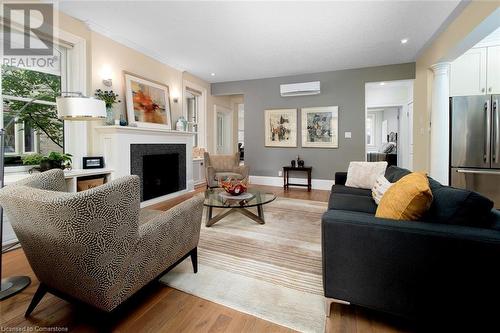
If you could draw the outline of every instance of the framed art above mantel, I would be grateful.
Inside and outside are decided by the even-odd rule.
[[[132,73],[124,72],[125,82],[125,89],[127,116],[129,124],[135,124],[139,127],[159,128],[170,129],[172,128],[169,87],[163,84],[146,79]]]

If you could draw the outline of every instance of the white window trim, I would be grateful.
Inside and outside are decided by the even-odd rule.
[[[197,91],[201,91],[201,95],[198,100],[198,122],[197,120],[198,128],[198,147],[207,149],[207,89],[195,83],[191,82],[187,80],[183,80],[183,94],[182,98],[183,108],[183,114],[186,120],[187,118],[187,106],[185,102],[186,93],[187,87]]]
[[[66,71],[66,75],[62,75],[63,80],[68,80],[60,83],[69,91],[76,92],[80,92],[84,95],[87,95],[87,47],[85,39],[63,30],[58,27],[54,27],[54,35],[58,39],[54,42],[62,45],[67,44],[73,46],[67,49],[66,57],[67,64],[61,63],[62,70]],[[76,170],[81,167],[81,157],[87,155],[88,151],[88,129],[87,122],[82,121],[64,122],[64,148],[65,152],[71,152],[74,157],[73,166]],[[17,172],[18,167],[5,167],[5,172]],[[12,25],[11,28],[21,30],[21,26]],[[0,117],[0,128],[3,128],[3,117]],[[3,99],[0,93],[0,104],[3,108]],[[1,80],[0,76],[0,91],[2,91]]]

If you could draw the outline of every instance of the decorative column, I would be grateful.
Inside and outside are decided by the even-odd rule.
[[[435,64],[431,66],[434,75],[432,89],[431,129],[430,142],[430,176],[444,185],[449,185],[449,108],[449,79],[450,63],[445,62]]]

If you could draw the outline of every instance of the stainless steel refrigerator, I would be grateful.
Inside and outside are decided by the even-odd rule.
[[[482,96],[474,96],[454,97],[450,98],[451,136],[450,180],[451,186],[476,191],[488,197],[495,202],[495,208],[500,208],[500,124],[499,105],[500,95],[484,95]]]

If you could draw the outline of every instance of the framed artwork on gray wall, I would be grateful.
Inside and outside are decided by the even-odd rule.
[[[297,147],[297,109],[269,109],[265,111],[265,147]]]
[[[325,107],[310,107],[301,109],[302,143],[302,147],[321,148],[338,148],[338,106],[329,106]]]

